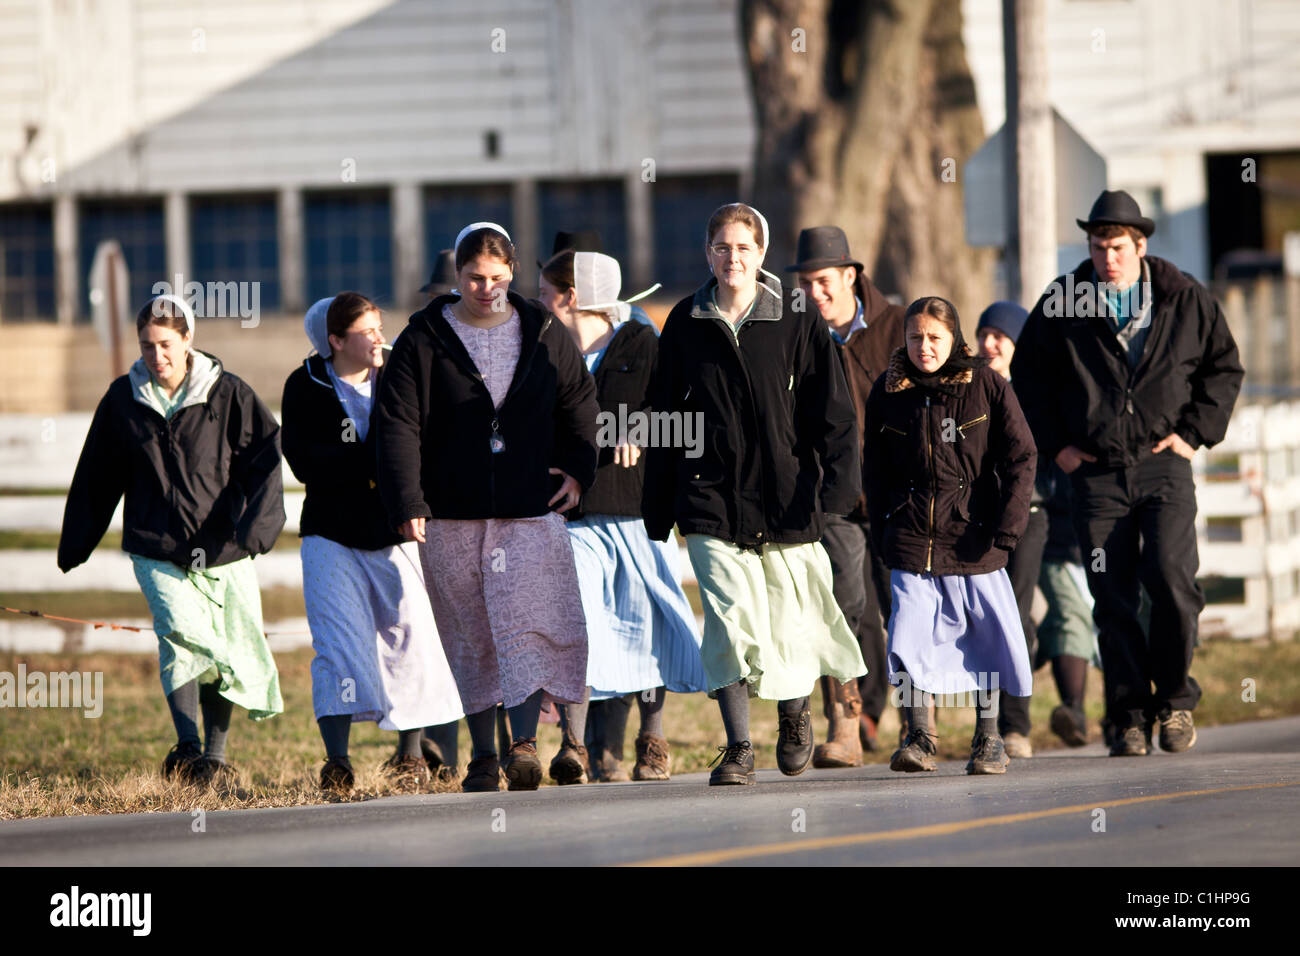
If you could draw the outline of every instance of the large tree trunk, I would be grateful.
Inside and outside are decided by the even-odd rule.
[[[991,296],[994,252],[965,246],[960,175],[963,164],[983,141],[983,131],[962,41],[960,0],[742,0],[740,20],[758,122],[754,187],[754,204],[768,216],[773,231],[767,266],[775,271],[789,264],[799,229],[832,223],[845,229],[853,252],[884,292],[898,292],[906,300],[925,294],[943,295],[956,303],[968,332]]]

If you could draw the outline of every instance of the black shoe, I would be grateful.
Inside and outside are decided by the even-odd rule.
[[[587,749],[565,734],[561,748],[551,762],[549,768],[549,776],[559,785],[575,785],[588,783],[589,777],[589,758]]]
[[[175,779],[184,784],[188,784],[194,781],[196,765],[202,758],[202,752],[197,743],[188,740],[176,744],[166,756],[162,766],[162,775],[165,780]]]
[[[751,785],[755,783],[754,754],[750,740],[744,740],[734,745],[719,747],[719,753],[713,762],[719,764],[710,774],[709,785]]]
[[[1159,739],[1161,750],[1172,753],[1179,753],[1188,750],[1195,744],[1197,737],[1191,710],[1171,710],[1168,714],[1159,717],[1160,729]],[[1150,748],[1150,730],[1148,730],[1148,748]]]
[[[330,756],[326,761],[320,772],[320,789],[326,793],[344,796],[352,791],[355,780],[354,771],[349,758],[345,756]]]
[[[468,766],[466,775],[461,784],[462,792],[497,792],[500,788],[500,766],[497,754],[493,753],[485,756],[472,759]]]
[[[806,706],[796,715],[779,715],[779,726],[776,750],[778,767],[783,774],[790,776],[798,775],[806,770],[812,758],[814,747],[811,725],[811,710]]]
[[[439,777],[439,772],[445,765],[445,759],[439,746],[433,741],[423,735],[420,740],[421,754],[431,774]]]
[[[971,775],[994,774],[1004,774],[1011,759],[1006,754],[1003,738],[997,734],[985,734],[977,733],[972,741],[971,756],[966,768],[966,773]]]
[[[207,755],[202,755],[191,767],[191,782],[198,786],[230,787],[238,783],[238,773],[235,768],[224,760]]]
[[[1069,747],[1080,747],[1086,745],[1087,741],[1086,721],[1081,713],[1062,704],[1057,706],[1052,712],[1050,719],[1051,730]]]
[[[1148,754],[1150,750],[1150,730],[1141,725],[1132,725],[1121,731],[1117,731],[1109,751],[1109,756],[1143,756]]]
[[[937,753],[937,737],[924,730],[915,730],[909,732],[901,747],[891,756],[890,769],[899,772],[935,771],[937,767],[934,757]]]

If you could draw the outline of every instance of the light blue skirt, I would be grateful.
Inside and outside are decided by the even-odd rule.
[[[905,672],[913,689],[944,695],[1001,689],[1014,696],[1030,696],[1032,689],[1032,671],[1015,596],[1005,568],[978,575],[933,575],[891,570],[892,610],[888,630],[888,682],[899,686]]]
[[[568,523],[588,636],[587,684],[592,688],[592,699],[602,699],[663,686],[670,692],[689,693],[707,690],[700,649],[701,639],[691,607],[681,587],[676,544],[650,541],[640,517],[592,514]]]

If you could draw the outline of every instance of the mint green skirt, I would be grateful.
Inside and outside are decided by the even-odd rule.
[[[248,711],[250,719],[261,720],[283,712],[278,672],[264,633],[258,582],[251,557],[202,571],[187,570],[174,563],[131,554],[134,571],[152,614],[159,643],[160,676],[165,695],[196,679],[202,684],[217,683],[220,695]]]
[[[867,671],[859,646],[833,595],[831,564],[821,544],[766,545],[761,556],[709,535],[686,535],[687,552],[698,582],[705,620],[701,652],[710,697],[720,688],[744,679],[752,697],[776,700],[796,699],[810,694],[818,678],[826,674],[841,682],[864,675]]]

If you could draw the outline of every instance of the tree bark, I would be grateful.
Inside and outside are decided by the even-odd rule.
[[[993,252],[965,246],[960,175],[963,164],[985,139],[962,41],[960,0],[741,0],[741,29],[758,123],[754,185],[754,203],[768,217],[772,232],[767,265],[774,272],[789,264],[799,229],[829,223],[843,227],[853,252],[885,292],[897,292],[906,300],[934,293],[953,300],[969,327],[991,297]]]

